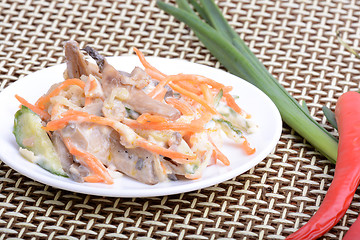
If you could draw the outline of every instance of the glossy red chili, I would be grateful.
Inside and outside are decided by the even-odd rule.
[[[340,97],[336,105],[335,115],[338,126],[339,137],[338,154],[334,177],[331,185],[320,207],[313,217],[302,227],[297,231],[289,236],[287,239],[294,239],[298,240],[303,239],[317,239],[331,229],[342,218],[349,206],[353,198],[355,192],[360,182],[360,98],[360,94],[356,92],[347,92]]]
[[[353,240],[360,239],[360,217],[357,218],[357,219],[352,225],[345,235],[343,239],[344,240]]]

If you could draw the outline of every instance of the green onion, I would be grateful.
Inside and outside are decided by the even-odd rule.
[[[169,4],[159,1],[156,2],[160,8],[186,24],[192,29],[199,39],[227,70],[233,74],[253,84],[265,93],[275,104],[279,110],[284,121],[287,124],[303,137],[331,162],[335,163],[337,156],[337,139],[327,131],[316,121],[311,117],[307,109],[305,110],[266,69],[264,65],[260,62],[234,30],[230,26],[213,0],[203,0],[197,1],[177,0],[179,8]]]
[[[322,109],[325,116],[328,122],[336,129],[338,128],[337,125],[336,119],[335,117],[335,113],[328,108],[329,107],[323,106]]]

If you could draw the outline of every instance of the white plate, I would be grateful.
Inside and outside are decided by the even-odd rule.
[[[31,179],[59,188],[75,192],[102,196],[121,197],[143,197],[169,195],[201,189],[228,180],[245,172],[263,160],[275,147],[280,137],[282,128],[282,120],[276,107],[270,99],[262,92],[252,85],[237,77],[221,70],[181,60],[173,60],[151,57],[147,57],[148,61],[160,70],[167,74],[188,73],[194,73],[206,76],[224,84],[235,87],[231,94],[240,96],[236,103],[246,111],[251,114],[254,120],[259,126],[259,131],[247,137],[252,146],[256,148],[256,153],[252,155],[247,155],[230,141],[225,141],[222,150],[231,162],[230,166],[216,165],[207,168],[200,180],[184,180],[161,183],[151,186],[126,177],[116,179],[113,185],[86,183],[78,183],[68,179],[51,174],[37,165],[29,162],[20,155],[12,132],[15,113],[20,105],[13,95],[18,94],[33,104],[54,83],[62,81],[63,71],[67,67],[63,64],[41,70],[16,81],[0,93],[0,159],[12,168]],[[136,56],[108,57],[109,62],[114,65],[117,69],[130,72],[136,66],[141,66]]]

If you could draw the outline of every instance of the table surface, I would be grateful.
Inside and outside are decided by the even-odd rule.
[[[138,239],[283,239],[302,225],[316,212],[333,178],[334,166],[330,163],[301,137],[284,124],[282,136],[275,149],[259,164],[245,173],[233,179],[202,190],[170,196],[146,198],[111,198],[86,195],[61,190],[39,183],[21,175],[1,162],[0,167],[0,239],[12,238],[27,239],[99,239],[103,238]],[[178,58],[218,68],[223,68],[186,26],[158,9],[155,1],[128,0],[110,1],[81,0],[44,1],[6,0],[0,2],[0,91],[18,79],[41,69],[64,62],[62,43],[71,39],[79,41],[81,47],[89,43],[108,57],[131,53],[134,46],[141,50],[148,56],[158,56],[168,58]],[[359,51],[360,27],[360,1],[314,1],[292,0],[286,1],[225,0],[217,2],[227,19],[265,66],[295,98],[306,102],[313,117],[336,136],[337,134],[326,121],[321,108],[324,104],[333,109],[338,98],[342,93],[359,88],[359,60],[344,49],[337,39],[337,31],[349,45]],[[360,196],[356,194],[346,214],[334,228],[322,238],[326,239],[341,239],[358,215]]]

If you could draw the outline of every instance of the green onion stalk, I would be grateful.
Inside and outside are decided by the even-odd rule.
[[[306,105],[300,105],[272,75],[268,71],[265,67],[250,50],[243,41],[228,23],[213,0],[177,0],[178,7],[161,1],[157,1],[158,7],[186,24],[191,28],[199,39],[205,46],[229,72],[251,83],[264,92],[274,103],[277,107],[282,117],[283,121],[287,124],[306,140],[332,163],[336,163],[338,142],[336,138],[332,135],[310,116],[309,112]]]

